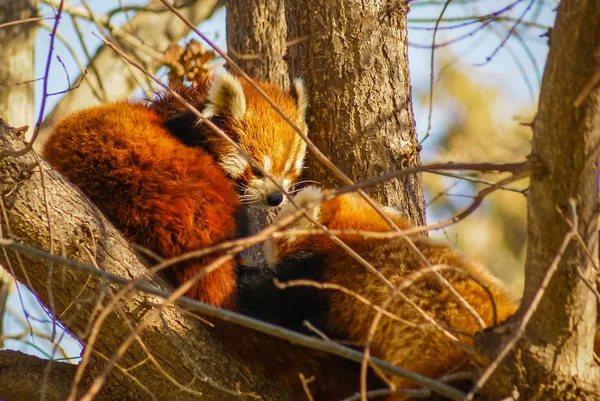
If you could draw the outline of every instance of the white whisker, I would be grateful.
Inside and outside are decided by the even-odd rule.
[[[299,181],[295,183],[295,185],[299,185],[307,183],[321,184],[320,183],[319,181],[311,180],[301,180],[303,181]]]

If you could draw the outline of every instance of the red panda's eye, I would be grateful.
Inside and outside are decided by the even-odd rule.
[[[252,175],[256,177],[257,178],[262,178],[264,175],[258,168],[254,167],[252,167],[251,171]]]

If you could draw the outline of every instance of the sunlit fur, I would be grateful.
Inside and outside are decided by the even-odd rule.
[[[207,118],[216,124],[247,153],[254,158],[273,179],[287,191],[302,173],[306,144],[292,127],[281,117],[252,85],[245,80],[226,73],[220,73],[214,78],[199,82],[195,88],[176,88],[181,95],[192,103]],[[216,133],[205,123],[166,92],[154,101],[151,107],[164,117],[170,130],[191,146],[201,146],[214,156],[230,178],[234,180],[241,195],[241,203],[259,207],[269,207],[267,195],[279,191],[277,186],[257,169],[226,140]],[[258,81],[258,85],[274,102],[302,131],[306,132],[305,114],[307,99],[301,80],[295,80],[291,93],[285,93],[273,84]],[[270,160],[269,165],[265,165],[265,160]]]
[[[405,322],[383,316],[371,344],[372,355],[414,372],[436,379],[474,361],[463,349],[455,344],[440,330],[426,321],[413,306],[398,297],[386,308]],[[376,305],[382,305],[390,294],[387,286],[325,235],[283,237],[266,246],[267,259],[280,279],[284,273],[290,278],[290,263],[298,265],[297,270],[307,269],[301,260],[314,257],[319,262],[310,269],[320,272],[317,281],[341,285],[363,296]],[[490,297],[481,285],[490,290],[497,309],[497,319],[500,323],[516,311],[517,303],[502,284],[483,268],[468,262],[455,251],[446,245],[434,242],[424,235],[412,235],[411,239],[430,264],[436,266],[446,265],[452,268],[441,270],[442,275],[481,317],[487,326],[493,325],[493,309]],[[437,322],[456,336],[463,344],[472,345],[472,338],[464,333],[473,334],[479,330],[475,320],[450,292],[431,273],[427,273],[402,292]],[[344,338],[358,344],[364,344],[375,313],[373,308],[340,291],[320,290],[326,293],[325,307],[317,308],[309,319],[317,328],[333,338]],[[340,235],[342,240],[370,263],[396,287],[410,275],[426,266],[403,238],[378,240],[355,235]],[[325,202],[311,211],[311,215],[328,229],[386,232],[391,228],[358,194],[347,194]],[[294,198],[301,205],[321,197],[320,189],[306,188]],[[402,229],[410,226],[397,210],[385,208],[385,213]],[[307,218],[302,218],[289,228],[315,228]],[[409,381],[395,376],[393,383],[400,388],[414,386]],[[270,319],[295,325],[289,316],[278,316]],[[295,208],[290,203],[281,211],[281,217],[291,213]],[[299,287],[282,290],[282,298],[288,291],[302,291]]]
[[[122,102],[90,108],[71,115],[58,123],[44,148],[44,157],[59,171],[84,192],[128,239],[168,258],[217,244],[236,237],[236,216],[240,203],[266,204],[266,194],[274,189],[253,173],[246,160],[230,145],[172,96],[163,92],[149,107],[141,102]],[[304,155],[304,147],[297,135],[248,84],[225,73],[200,81],[194,88],[175,87],[176,91],[209,117],[218,126],[262,164],[267,155],[271,161],[270,169],[280,182],[289,186],[300,173],[296,169],[284,170],[285,164],[298,162]],[[236,267],[230,263],[210,274],[191,289],[187,295],[210,304],[236,309]],[[303,102],[292,93],[288,94],[268,83],[259,83],[276,104],[305,130],[304,118],[299,111]],[[180,263],[169,271],[173,281],[179,284],[188,280],[200,271],[218,255]],[[241,187],[246,189],[241,197],[237,189]]]
[[[187,147],[166,131],[157,115],[143,105],[123,102],[91,108],[69,116],[58,124],[44,148],[44,156],[52,165],[85,193],[128,239],[148,248],[166,258],[206,247],[227,240],[235,234],[236,227],[234,215],[237,209],[237,196],[233,184],[211,156],[200,149]],[[188,295],[197,299],[216,305],[232,305],[235,301],[235,283],[233,266],[229,264],[217,270],[196,285]],[[178,265],[172,271],[176,282],[183,283],[213,259],[204,258]]]

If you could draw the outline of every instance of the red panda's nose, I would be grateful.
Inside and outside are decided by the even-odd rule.
[[[267,203],[271,206],[278,206],[282,203],[283,199],[283,196],[281,192],[277,191],[276,191],[267,195]]]

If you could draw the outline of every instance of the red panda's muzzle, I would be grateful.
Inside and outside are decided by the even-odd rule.
[[[274,191],[267,195],[266,200],[268,205],[275,207],[280,205],[283,201],[283,195],[282,193],[278,191]]]

